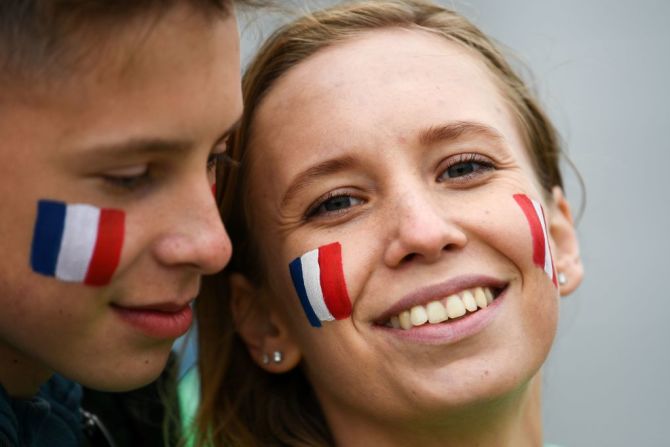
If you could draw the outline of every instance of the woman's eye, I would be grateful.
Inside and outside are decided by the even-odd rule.
[[[315,217],[320,215],[337,213],[362,203],[362,200],[349,195],[333,195],[335,196],[328,197],[318,203],[307,212],[307,217]]]
[[[492,162],[485,158],[476,154],[468,154],[470,155],[460,156],[455,160],[443,171],[438,180],[445,181],[451,179],[460,179],[464,180],[495,168]]]

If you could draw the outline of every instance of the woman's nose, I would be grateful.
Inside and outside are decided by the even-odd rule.
[[[463,230],[454,222],[444,202],[429,192],[423,191],[404,194],[393,207],[387,223],[390,227],[390,242],[387,246],[385,254],[385,263],[391,267],[397,267],[409,262],[421,262],[430,263],[439,260],[445,252],[464,247],[467,242],[467,237]]]
[[[175,216],[169,220],[174,222],[158,242],[156,249],[156,254],[162,264],[172,266],[189,266],[199,271],[203,274],[213,274],[223,269],[230,259],[232,252],[231,242],[222,222],[210,185],[203,181],[196,191],[192,189],[191,194],[182,194],[181,207],[176,198],[169,213]]]

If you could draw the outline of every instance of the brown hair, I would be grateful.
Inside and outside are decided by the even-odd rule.
[[[158,18],[171,8],[183,3],[189,5],[194,11],[202,13],[204,17],[229,14],[234,3],[254,5],[262,2],[258,0],[1,0],[0,5],[0,73],[3,80],[20,80],[49,79],[58,75],[67,76],[85,56],[96,53],[95,40],[102,32],[104,37],[109,37],[136,19]]]
[[[270,375],[253,362],[240,338],[235,332],[228,300],[227,278],[230,272],[240,272],[259,285],[263,282],[263,265],[259,250],[249,232],[250,211],[244,196],[248,179],[246,159],[256,110],[279,77],[319,50],[358,35],[381,28],[396,27],[429,32],[467,49],[487,65],[514,115],[531,158],[540,184],[548,194],[554,186],[563,186],[559,166],[560,149],[556,132],[530,91],[491,41],[469,21],[451,10],[420,0],[380,0],[341,6],[310,14],[279,29],[262,47],[243,78],[245,109],[241,125],[231,140],[231,156],[240,162],[239,169],[223,169],[218,184],[223,186],[221,210],[234,247],[231,263],[224,272],[207,280],[202,295],[197,303],[200,326],[200,348],[201,404],[197,418],[201,444],[254,446],[291,445],[319,446],[334,445],[331,434],[309,383],[299,367],[284,375]]]

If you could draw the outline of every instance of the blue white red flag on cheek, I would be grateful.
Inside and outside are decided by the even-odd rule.
[[[548,237],[546,221],[543,209],[539,202],[530,198],[524,194],[517,194],[513,196],[517,203],[521,208],[529,224],[531,232],[533,244],[533,260],[534,264],[543,269],[547,275],[556,287],[558,286],[556,273],[554,268],[551,250]]]
[[[342,265],[341,246],[337,241],[310,251],[292,261],[289,265],[290,273],[297,293],[304,311],[312,327],[321,327],[321,322],[345,319],[351,315],[352,307],[347,289]]]
[[[38,204],[37,216],[34,229],[31,253],[31,266],[34,272],[69,282],[76,282],[94,286],[101,286],[109,283],[119,263],[125,230],[125,212],[116,209],[100,208],[85,204],[68,204],[56,201],[40,200]]]

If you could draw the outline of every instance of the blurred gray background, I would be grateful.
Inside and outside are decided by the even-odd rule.
[[[586,276],[580,289],[562,302],[561,322],[556,342],[545,368],[544,420],[546,440],[566,447],[595,446],[670,446],[670,323],[670,302],[664,278],[670,278],[670,245],[666,232],[670,230],[669,179],[670,153],[670,1],[645,0],[621,2],[600,0],[472,0],[464,1],[439,1],[465,15],[530,67],[536,91],[563,136],[565,149],[585,180],[587,205],[578,227]],[[248,60],[265,35],[287,18],[267,12],[240,15],[243,59]],[[574,175],[566,165],[567,191],[575,210],[581,205],[581,191]],[[313,8],[338,2],[305,0],[285,3]]]

